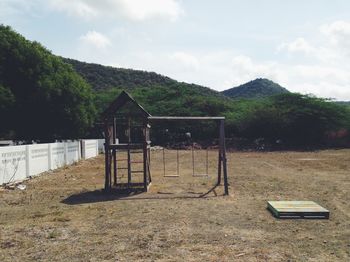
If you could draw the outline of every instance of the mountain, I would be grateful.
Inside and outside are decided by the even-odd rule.
[[[335,103],[340,104],[338,105],[350,106],[350,101],[336,101]]]
[[[231,98],[238,99],[251,99],[262,98],[283,93],[289,93],[289,91],[278,84],[270,80],[262,78],[257,78],[259,79],[256,79],[236,87],[225,90],[221,92],[222,94]]]
[[[9,27],[0,25],[0,118],[3,122],[0,126],[0,138],[43,141],[50,141],[58,139],[84,137],[98,137],[101,131],[98,125],[100,114],[122,90],[127,90],[151,115],[188,116],[225,116],[225,133],[228,138],[235,138],[227,142],[232,146],[236,143],[248,148],[256,146],[256,139],[262,139],[272,145],[278,140],[283,141],[285,146],[332,145],[324,134],[332,134],[340,130],[350,130],[350,108],[329,102],[329,100],[306,95],[290,93],[285,89],[266,79],[258,79],[223,93],[198,85],[183,83],[155,73],[137,70],[114,68],[57,57],[39,43],[27,40]],[[217,123],[209,121],[185,121],[179,122],[165,121],[152,124],[152,140],[155,144],[166,143],[180,139],[187,132],[191,132],[193,141],[201,141],[214,146],[217,136]],[[232,92],[232,97],[260,97],[278,93],[283,93],[263,99],[247,99],[235,100],[223,95]],[[350,147],[350,137],[345,131],[341,140]]]
[[[87,63],[72,59],[61,57],[65,62],[71,64],[77,73],[78,72],[92,87],[96,92],[108,90],[112,88],[124,89],[128,91],[139,88],[145,88],[162,87],[171,88],[174,86],[180,86],[186,89],[190,89],[194,93],[206,96],[212,96],[225,98],[225,96],[214,90],[203,86],[181,82],[179,82],[168,77],[152,72],[131,69],[119,68],[92,63]]]

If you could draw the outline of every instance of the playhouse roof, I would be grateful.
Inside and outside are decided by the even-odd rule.
[[[102,114],[103,117],[106,118],[112,116],[120,110],[123,106],[129,102],[135,105],[139,111],[141,116],[147,118],[150,116],[151,116],[143,107],[132,98],[130,94],[129,95],[126,91],[122,91],[122,92],[109,106]]]

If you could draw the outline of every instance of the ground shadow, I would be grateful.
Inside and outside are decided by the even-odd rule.
[[[220,196],[215,191],[217,184],[208,191],[209,192],[203,193],[185,192],[184,195],[181,195],[169,192],[167,193],[162,192],[154,193],[148,193],[139,188],[133,189],[114,189],[107,191],[102,189],[91,191],[87,191],[74,194],[61,201],[61,203],[71,205],[75,205],[93,203],[110,201],[121,200],[147,200],[155,199],[159,200],[180,199],[208,198]],[[213,195],[209,194],[213,193]]]

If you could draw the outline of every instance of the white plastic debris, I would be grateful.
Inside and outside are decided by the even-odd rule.
[[[17,188],[21,190],[25,190],[26,189],[26,185],[22,184],[18,184],[20,185],[17,185]]]

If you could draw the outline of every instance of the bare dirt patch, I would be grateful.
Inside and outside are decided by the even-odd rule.
[[[100,191],[103,186],[103,156],[46,174],[26,182],[27,190],[0,190],[0,261],[223,261],[350,261],[350,150],[329,150],[320,152],[228,153],[230,197],[223,197],[223,187],[213,188],[216,180],[217,156],[215,152],[210,152],[209,177],[193,177],[189,151],[181,151],[180,164],[180,178],[164,178],[160,152],[152,152],[152,186],[150,192],[130,195],[106,194]],[[331,211],[330,220],[277,220],[266,209],[266,200],[313,200]],[[167,173],[176,172],[176,160],[174,151],[168,154]],[[198,172],[203,172],[204,162],[198,155]],[[322,159],[322,161],[300,161],[300,159]]]

